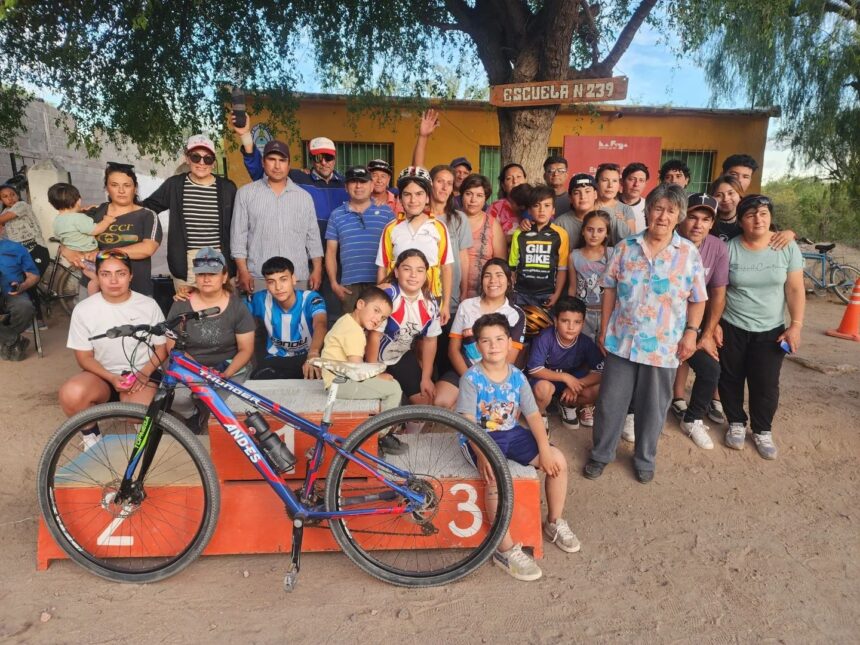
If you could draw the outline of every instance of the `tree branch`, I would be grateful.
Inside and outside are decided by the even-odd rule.
[[[448,11],[454,18],[459,27],[459,29],[470,35],[473,33],[473,28],[472,19],[475,11],[467,5],[464,0],[444,0],[444,4]]]
[[[613,70],[622,56],[628,49],[636,33],[659,0],[642,0],[621,32],[615,44],[603,61],[583,71],[582,74],[589,73],[597,77],[611,76]]]
[[[596,66],[599,60],[598,39],[599,33],[592,13],[592,9],[587,0],[579,0],[580,5],[591,36],[589,42],[591,49],[592,60],[591,65]]]

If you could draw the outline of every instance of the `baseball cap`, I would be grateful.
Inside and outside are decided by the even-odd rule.
[[[211,247],[204,247],[199,250],[192,261],[193,267],[193,271],[195,275],[204,274],[213,274],[220,273],[226,268],[226,261],[223,254],[219,251]]]
[[[201,133],[190,137],[187,142],[185,150],[188,151],[198,148],[203,148],[209,151],[214,155],[216,154],[215,146],[211,139]]]
[[[290,156],[289,149],[286,143],[278,140],[272,140],[266,144],[263,150],[263,158],[271,154],[280,154],[289,160]]]
[[[568,189],[568,193],[572,193],[577,188],[586,186],[590,186],[595,189],[597,189],[597,184],[595,179],[592,175],[585,173],[577,173],[570,180]]]
[[[464,166],[471,172],[473,168],[472,164],[468,160],[466,157],[457,157],[452,160],[450,164],[451,168],[455,168],[458,166]]]
[[[710,211],[715,217],[717,210],[717,200],[713,197],[705,193],[697,193],[689,195],[688,200],[687,213],[695,209],[705,209]]]
[[[393,176],[393,172],[390,164],[386,161],[382,159],[375,159],[368,162],[366,167],[369,172],[377,171],[381,171],[386,172],[389,176]]]
[[[332,140],[324,137],[318,137],[311,140],[309,144],[309,151],[311,155],[326,154],[336,155],[336,147]]]
[[[370,171],[362,166],[353,166],[346,170],[344,181],[346,182],[353,181],[367,182],[371,181]]]

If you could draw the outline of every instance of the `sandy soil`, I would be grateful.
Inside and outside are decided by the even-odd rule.
[[[787,361],[775,433],[782,454],[774,463],[759,458],[750,442],[742,453],[718,446],[712,451],[699,450],[669,421],[661,441],[656,480],[646,487],[635,481],[626,444],[601,479],[592,483],[580,475],[590,444],[590,432],[557,430],[553,437],[571,460],[570,500],[567,515],[584,546],[580,553],[568,555],[548,544],[543,562],[544,578],[536,583],[517,583],[489,565],[470,578],[448,587],[416,592],[388,586],[365,575],[340,554],[306,554],[298,590],[288,595],[281,590],[285,556],[238,556],[203,558],[175,578],[153,585],[121,585],[100,580],[69,562],[55,563],[44,573],[35,570],[36,516],[35,467],[45,441],[63,419],[54,397],[61,381],[75,370],[73,358],[64,348],[66,320],[56,319],[46,335],[46,356],[0,367],[0,415],[6,447],[0,453],[0,571],[0,640],[8,642],[82,643],[87,642],[368,642],[400,636],[416,642],[754,642],[857,642],[860,631],[860,512],[857,459],[860,447],[860,371],[828,376]],[[818,298],[810,304],[801,356],[822,364],[860,366],[860,344],[824,337],[822,330],[837,326],[845,307]]]

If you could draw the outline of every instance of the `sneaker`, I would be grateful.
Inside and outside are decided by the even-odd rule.
[[[548,415],[545,413],[540,416],[544,425],[545,431],[546,429],[547,434],[549,434],[549,428]]]
[[[101,440],[101,434],[97,429],[93,431],[86,433],[82,433],[82,446],[84,453],[91,449]]]
[[[12,345],[0,344],[0,359],[5,360],[9,360],[9,356],[11,348],[15,343],[10,344]]]
[[[569,553],[573,553],[578,552],[581,548],[580,542],[567,523],[564,519],[559,519],[553,523],[544,523],[543,530],[548,539],[562,550]]]
[[[560,417],[565,427],[569,429],[575,429],[579,428],[579,422],[577,415],[576,407],[569,407],[559,404]]]
[[[392,434],[388,434],[378,440],[378,445],[380,452],[389,455],[400,455],[406,453],[408,448],[399,438]]]
[[[686,400],[682,398],[677,398],[672,401],[670,408],[671,412],[680,420],[684,420],[683,419],[688,407]]]
[[[744,447],[746,432],[746,425],[743,423],[731,423],[725,435],[725,444],[732,449],[742,450]]]
[[[583,474],[587,478],[593,480],[599,478],[602,474],[607,464],[590,459],[589,459],[584,468]]]
[[[680,426],[682,431],[688,435],[698,447],[705,449],[712,449],[714,446],[712,441],[707,432],[708,427],[699,419],[689,422],[685,421],[681,421]]]
[[[635,418],[634,413],[626,415],[624,427],[622,431],[621,438],[625,441],[632,443],[635,443],[635,434],[634,430]]]
[[[20,335],[18,340],[8,347],[8,360],[13,361],[22,361],[26,355],[26,351],[30,343],[29,339]]]
[[[762,432],[760,433],[753,433],[753,439],[760,456],[765,459],[772,460],[777,458],[777,447],[774,442],[771,432]]]
[[[39,318],[38,320],[37,318],[37,324],[39,331],[43,331],[48,329],[48,325],[44,319]]]
[[[533,581],[542,577],[542,572],[533,558],[524,552],[521,544],[516,544],[507,552],[494,551],[493,560],[494,564],[516,579],[523,581]]]
[[[587,427],[593,427],[594,406],[582,406],[579,411],[579,421],[582,426]]]
[[[713,399],[710,404],[707,411],[707,416],[716,423],[721,424],[726,423],[726,417],[720,400]]]

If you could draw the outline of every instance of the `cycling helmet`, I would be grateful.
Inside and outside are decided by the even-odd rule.
[[[531,337],[535,336],[545,329],[549,327],[553,324],[550,314],[543,307],[532,305],[526,305],[521,307],[526,316],[526,336]]]
[[[432,183],[431,176],[425,168],[418,166],[409,166],[400,173],[397,180],[397,188],[401,192],[407,183],[414,182],[422,186],[429,195]]]

